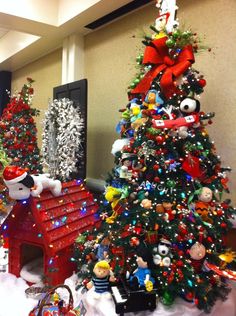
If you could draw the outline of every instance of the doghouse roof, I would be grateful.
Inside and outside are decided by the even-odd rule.
[[[37,227],[38,235],[41,235],[46,251],[50,256],[54,256],[61,250],[73,244],[75,239],[79,233],[91,228],[97,223],[98,225],[99,219],[96,213],[98,208],[91,193],[86,188],[81,180],[75,180],[73,181],[62,184],[62,195],[58,197],[53,196],[49,190],[44,190],[39,197],[31,197],[25,201],[18,201],[15,205],[7,218],[2,225],[1,231],[5,236],[7,232],[11,237],[14,233],[19,233],[22,229],[24,232],[24,225],[19,225],[20,219],[25,214],[29,214],[29,210],[33,219],[33,225]],[[7,228],[8,231],[3,231]]]

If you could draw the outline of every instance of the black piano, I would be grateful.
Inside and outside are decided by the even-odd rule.
[[[154,311],[156,307],[156,301],[157,299],[155,290],[148,292],[144,289],[132,290],[126,282],[121,278],[117,284],[111,286],[111,292],[115,305],[115,309],[116,313],[122,316],[126,313],[131,312],[135,312],[147,310]]]

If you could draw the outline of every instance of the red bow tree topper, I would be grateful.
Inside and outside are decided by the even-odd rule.
[[[144,53],[143,64],[147,65],[152,64],[153,65],[152,69],[148,72],[140,82],[131,92],[133,94],[142,94],[146,95],[151,86],[153,80],[162,72],[160,83],[162,91],[167,99],[173,96],[173,94],[181,92],[176,86],[174,80],[188,69],[194,61],[194,56],[192,46],[188,45],[181,49],[176,58],[171,58],[169,51],[169,49],[166,44],[167,37],[163,37],[159,39],[153,40],[151,46],[147,46]]]

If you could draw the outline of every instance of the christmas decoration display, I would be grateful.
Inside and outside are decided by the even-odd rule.
[[[37,173],[42,172],[42,167],[40,163],[40,156],[39,149],[37,145],[37,131],[35,122],[33,117],[39,115],[39,111],[33,108],[31,108],[34,90],[32,86],[33,81],[31,78],[27,78],[27,83],[23,85],[21,91],[11,96],[9,102],[3,112],[0,122],[0,137],[2,140],[3,147],[7,155],[15,165],[18,165],[29,169],[31,173]]]
[[[2,174],[5,167],[10,163],[10,159],[7,156],[2,146],[2,143],[0,138],[0,214],[6,214],[7,212],[7,207],[10,203],[9,197],[8,195],[7,188],[4,184],[2,177]]]
[[[143,55],[138,55],[137,62],[140,66],[140,72],[129,86],[128,93],[129,101],[125,108],[121,109],[121,119],[115,128],[121,139],[114,142],[112,152],[115,157],[115,165],[107,180],[105,199],[100,201],[99,215],[102,220],[101,227],[80,234],[76,240],[75,251],[78,267],[78,275],[81,283],[90,278],[94,265],[102,259],[108,261],[117,279],[117,288],[112,290],[116,311],[122,313],[155,308],[152,295],[159,297],[162,304],[169,305],[173,304],[177,296],[195,304],[201,311],[210,312],[217,299],[225,299],[230,290],[226,277],[233,279],[235,269],[233,252],[226,249],[226,237],[228,229],[232,227],[230,220],[236,214],[229,199],[223,200],[224,191],[229,193],[227,172],[231,169],[221,165],[220,157],[216,153],[214,142],[210,139],[206,127],[210,123],[214,113],[203,113],[199,99],[206,84],[205,79],[192,65],[201,46],[196,34],[189,30],[182,30],[173,18],[176,6],[170,10],[168,4],[176,1],[160,1],[156,4],[160,9],[160,13],[151,29],[153,34],[145,36],[143,43],[146,47]],[[109,240],[101,257],[96,255],[101,242],[100,236],[109,235]],[[125,297],[119,298],[124,291]]]
[[[83,154],[82,142],[84,135],[84,123],[79,108],[74,105],[72,101],[64,97],[63,99],[55,100],[49,104],[49,108],[45,115],[42,148],[43,162],[48,166],[48,170],[51,176],[55,178],[58,178],[63,181],[73,179],[78,167],[82,160]]]
[[[35,175],[29,175],[26,170],[20,167],[16,166],[7,166],[3,172],[3,178],[5,183],[9,190],[9,195],[12,199],[21,200],[28,199],[31,195],[35,197],[40,195],[44,189],[50,189],[50,190],[54,196],[59,196],[61,193],[61,183],[59,180],[55,180],[50,178],[45,174]]]
[[[96,213],[98,208],[94,200],[92,195],[86,188],[81,180],[75,180],[70,182],[62,183],[61,195],[55,197],[50,190],[43,190],[40,196],[35,197],[31,195],[28,199],[17,200],[8,216],[4,221],[0,229],[0,234],[4,240],[8,240],[9,250],[9,273],[22,277],[27,281],[32,283],[45,282],[50,285],[62,284],[66,278],[72,275],[76,268],[73,256],[73,246],[75,238],[79,233],[90,229],[99,225],[100,220]]]

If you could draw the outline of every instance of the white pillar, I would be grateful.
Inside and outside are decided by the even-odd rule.
[[[64,84],[78,80],[83,79],[84,79],[84,37],[81,35],[75,34],[73,34],[64,39],[63,43],[62,66],[62,84]]]

